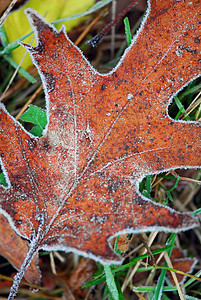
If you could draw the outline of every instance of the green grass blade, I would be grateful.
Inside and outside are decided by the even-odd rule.
[[[126,46],[127,42],[125,41],[124,41],[121,46],[117,52],[115,56],[116,59],[119,59],[123,53],[127,45]],[[131,35],[132,35],[136,32],[143,20],[145,15],[145,13],[143,13],[143,14],[132,29],[131,31]]]
[[[175,102],[180,112],[182,112],[185,116],[186,112],[186,111],[183,105],[180,100],[176,95],[174,98],[174,100]],[[188,116],[187,115],[186,120],[190,120],[192,119]]]
[[[125,27],[125,31],[128,45],[128,47],[131,43],[132,38],[130,26],[129,21],[127,16],[124,20]]]
[[[5,47],[4,48],[4,49],[0,51],[0,55],[3,55],[9,53],[13,50],[19,47],[20,45],[20,41],[22,41],[32,34],[34,33],[32,32],[31,32],[27,34],[18,39],[11,43],[10,43]]]
[[[165,269],[164,268],[161,272],[160,277],[159,277],[155,292],[155,294],[153,300],[160,300],[161,298],[164,285],[165,278],[167,270]],[[172,233],[168,241],[169,244],[173,245],[176,238],[176,233]],[[171,249],[167,250],[168,255],[170,256],[172,251],[172,247]],[[167,267],[167,263],[165,261],[164,266],[165,267]]]
[[[146,178],[146,188],[149,194],[149,197],[151,197],[151,187],[152,181],[151,183],[152,179],[152,175],[148,175]]]
[[[121,291],[121,285],[118,279],[118,277],[115,277],[115,280],[119,295],[119,300],[125,300],[125,299]]]
[[[181,108],[175,117],[175,120],[177,120],[181,114],[182,112],[182,108]]]
[[[119,300],[119,295],[115,281],[110,266],[104,265],[104,269],[106,277],[106,282],[109,290],[112,295],[113,299],[115,300]]]
[[[179,179],[179,174],[174,185],[172,185],[174,186],[165,192],[170,192],[174,190],[178,184],[180,177]]]
[[[186,91],[181,94],[179,98],[180,98],[181,101],[184,97],[185,97],[195,92],[196,92],[201,89],[201,84],[199,84],[195,86],[191,88],[190,88]]]
[[[201,213],[201,208],[199,209],[195,210],[197,211],[192,212],[192,215],[196,215],[200,213]]]

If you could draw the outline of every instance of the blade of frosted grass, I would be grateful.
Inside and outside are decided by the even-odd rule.
[[[25,70],[21,67],[20,67],[18,71],[19,71],[19,73],[23,76],[29,81],[32,83],[35,83],[36,81],[36,79],[32,76]],[[9,62],[10,65],[16,69],[18,66],[18,65],[10,56],[6,55],[4,55],[3,58],[8,62]]]
[[[160,277],[159,277],[155,292],[155,294],[153,300],[157,300],[161,299],[163,289],[164,285],[165,278],[167,270],[165,269],[164,268],[161,272]],[[176,237],[176,233],[173,233],[168,240],[168,243],[172,245],[174,245],[174,244]],[[167,250],[168,255],[170,256],[172,251],[172,248],[171,248]],[[164,267],[167,267],[167,264],[165,260],[164,265]]]
[[[86,287],[90,287],[96,285],[97,285],[106,281],[106,278],[104,273],[102,276],[95,279],[91,281],[84,284],[83,287],[83,288]],[[125,276],[125,271],[123,272],[118,272],[117,276],[118,274],[118,276],[123,275]],[[115,273],[112,269],[112,274],[113,274]]]
[[[108,288],[110,291],[114,300],[119,300],[119,295],[115,281],[110,266],[104,265],[105,277],[106,275],[106,281]]]
[[[132,37],[131,32],[129,21],[127,16],[124,20],[125,30],[127,40],[128,46],[131,44]]]
[[[148,295],[147,299],[150,300],[152,300],[154,295],[154,293],[152,292],[148,292],[147,295]],[[144,297],[144,299],[145,299],[145,298]]]
[[[111,290],[108,290],[109,300],[114,300],[114,299],[110,291]]]
[[[88,10],[84,12],[68,17],[51,22],[52,24],[56,24],[62,22],[68,21],[78,18],[85,16],[94,12],[102,8],[111,2],[113,1],[111,0],[102,0],[104,1],[100,1],[94,5]]]
[[[133,286],[132,289],[135,292],[155,292],[156,288],[157,287],[151,286],[137,287]],[[170,292],[177,291],[177,288],[174,286],[164,286],[162,291],[166,292]]]

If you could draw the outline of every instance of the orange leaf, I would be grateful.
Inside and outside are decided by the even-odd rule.
[[[25,258],[29,248],[29,243],[25,240],[24,240],[10,227],[9,223],[6,218],[2,215],[0,213],[0,254],[10,261],[10,263],[18,270],[19,270]],[[36,255],[30,264],[25,274],[25,278],[31,283],[35,285],[39,285],[40,281],[40,274],[38,266],[37,268],[38,262],[38,254],[36,254]]]
[[[138,34],[116,68],[108,74],[101,75],[93,68],[80,51],[67,37],[63,28],[59,32],[31,9],[26,10],[37,36],[38,46],[23,45],[29,52],[42,78],[46,96],[49,123],[41,138],[34,137],[9,115],[2,105],[0,112],[0,137],[1,141],[0,152],[4,171],[10,188],[1,188],[1,207],[11,218],[15,227],[21,235],[31,241],[30,250],[11,291],[12,299],[23,273],[31,259],[39,249],[72,251],[105,263],[120,263],[123,259],[113,252],[108,243],[113,236],[118,234],[157,230],[182,231],[199,225],[198,220],[189,213],[180,213],[149,200],[139,193],[139,183],[146,175],[178,168],[201,166],[201,124],[194,122],[188,123],[171,119],[167,113],[167,107],[174,95],[185,85],[200,74],[200,58],[199,21],[200,1],[151,0],[147,15]]]

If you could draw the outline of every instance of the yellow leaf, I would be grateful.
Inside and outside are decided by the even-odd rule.
[[[10,14],[7,19],[4,23],[4,28],[7,35],[8,41],[10,43],[14,41],[23,36],[31,31],[26,15],[24,13],[25,8],[32,8],[36,10],[45,17],[48,22],[51,22],[58,19],[68,17],[73,15],[79,13],[83,12],[87,10],[94,4],[95,0],[42,0],[30,0],[20,9]],[[12,51],[12,58],[19,64],[26,50],[21,46],[20,47]],[[84,19],[82,17],[77,19],[71,20],[63,23],[66,27],[67,32]],[[27,69],[32,63],[30,56],[27,54],[22,64],[23,69]],[[29,44],[34,36],[32,35],[27,38],[23,41]],[[54,26],[59,29],[61,26],[61,24]],[[32,44],[35,45],[35,43]]]

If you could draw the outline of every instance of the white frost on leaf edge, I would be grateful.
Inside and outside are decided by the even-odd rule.
[[[127,47],[125,51],[117,65],[109,72],[104,74],[98,72],[90,63],[84,55],[82,51],[69,39],[66,33],[65,26],[63,24],[58,32],[55,27],[48,22],[39,14],[34,10],[29,8],[24,11],[31,11],[39,17],[46,24],[51,27],[54,33],[64,32],[66,38],[70,44],[74,47],[81,53],[82,57],[89,66],[94,74],[98,75],[102,77],[106,77],[112,74],[120,67],[123,62],[126,55],[130,50],[137,39],[142,30],[151,10],[150,0],[147,0],[148,7],[145,15],[140,27],[135,35],[132,39],[130,46]],[[91,254],[78,250],[73,247],[49,246],[44,245],[40,250],[46,250],[50,251],[55,250],[62,250],[66,252],[70,252],[72,251],[80,255],[94,259],[99,262],[105,264],[109,264],[114,263],[118,264],[122,261],[113,261],[109,260],[108,262],[105,260],[100,258],[95,255]],[[31,53],[30,54],[32,59],[37,68],[42,81],[45,94],[47,117],[47,123],[46,127],[43,131],[43,135],[47,131],[49,120],[49,94],[47,89],[47,85],[45,77],[42,73]],[[115,233],[114,235],[108,238],[108,242],[114,237],[121,234],[130,233],[148,232],[157,231],[168,231],[167,227],[161,227],[153,226],[148,229],[140,229],[142,230],[132,229],[125,229]],[[21,237],[22,235],[16,229],[10,216],[5,211],[0,208],[0,212],[8,219],[11,226]],[[184,85],[170,98],[169,103],[170,104],[175,95],[192,81],[201,75],[200,74],[192,79]],[[26,130],[22,125],[11,116],[15,123],[19,124],[26,133],[32,138],[39,139]],[[10,186],[10,182],[8,176],[0,158],[0,162],[7,182]],[[153,200],[147,198],[140,193],[138,188],[137,194],[146,201],[156,204]],[[168,116],[168,104],[167,106],[167,116],[175,122],[195,123],[199,123],[195,121],[187,121],[175,120]],[[201,167],[199,166],[181,166],[175,168],[180,169],[185,169],[189,168],[194,169]],[[195,227],[195,224],[194,226],[182,229],[169,230],[169,231],[173,232],[178,232],[188,230]],[[38,37],[38,33],[36,27],[32,25],[33,30],[36,38],[37,44],[39,40]],[[139,183],[146,175],[146,174],[137,180],[135,185],[139,187]],[[27,13],[30,23],[33,23],[31,18]],[[10,115],[6,110],[3,104],[0,104],[6,112]],[[160,204],[156,203],[162,207],[166,207],[168,206]],[[171,170],[172,169],[163,169],[164,172]],[[175,212],[175,210],[168,207],[170,211]],[[157,172],[153,174],[158,174],[162,172]],[[5,188],[6,190],[9,186]],[[114,250],[111,248],[112,252]]]

